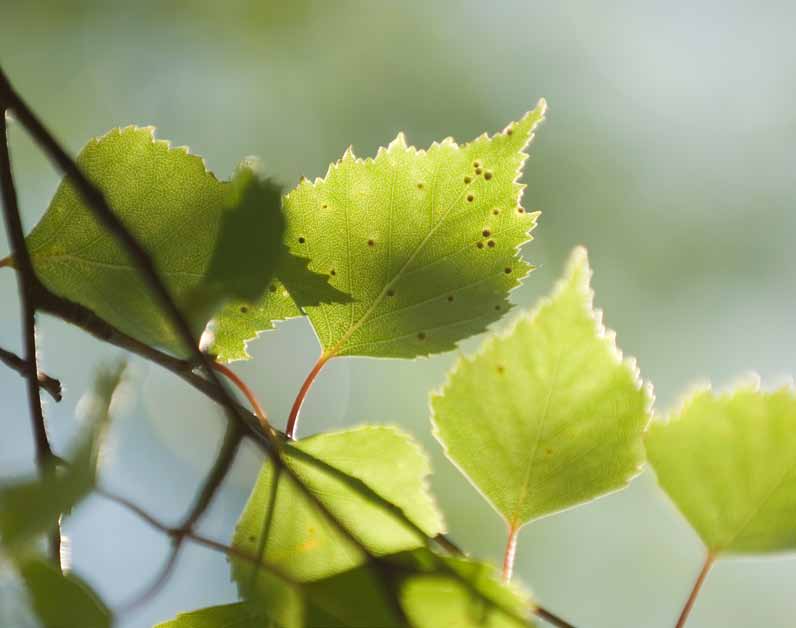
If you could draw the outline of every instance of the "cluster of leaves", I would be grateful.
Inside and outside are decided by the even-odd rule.
[[[230,569],[242,601],[179,615],[159,628],[203,628],[274,625],[286,628],[339,626],[502,627],[531,625],[535,603],[526,591],[508,583],[520,528],[532,521],[625,487],[649,460],[666,492],[703,539],[710,560],[724,554],[784,551],[796,547],[796,396],[790,388],[767,394],[748,384],[727,395],[697,392],[668,420],[651,420],[653,399],[633,360],[624,358],[594,307],[586,250],[577,247],[552,295],[501,333],[491,333],[474,355],[462,358],[430,400],[433,430],[447,455],[504,519],[509,534],[502,581],[491,564],[452,553],[443,541],[444,521],[428,489],[429,460],[410,436],[395,427],[365,426],[282,442],[283,465],[267,459],[233,535]],[[104,193],[128,229],[144,244],[174,297],[219,363],[248,358],[245,344],[279,320],[306,315],[319,340],[322,354],[307,385],[328,360],[345,356],[413,358],[448,351],[464,338],[483,332],[510,309],[508,295],[533,268],[519,254],[538,218],[521,206],[524,152],[546,110],[544,103],[497,134],[459,145],[449,138],[422,151],[407,145],[401,134],[373,159],[360,160],[349,149],[323,179],[305,180],[285,196],[247,160],[227,183],[218,181],[195,156],[155,139],[151,129],[127,127],[88,143],[77,162]],[[27,242],[36,273],[49,290],[88,307],[137,340],[181,356],[187,354],[165,316],[154,305],[127,254],[95,220],[70,182],[65,180]],[[31,542],[91,490],[96,474],[96,448],[120,370],[100,378],[97,419],[63,472],[5,487],[0,494],[0,535],[3,551],[28,585],[33,606],[45,626],[68,594],[76,619],[69,625],[108,626],[111,614],[73,575],[62,576],[31,551]],[[44,590],[60,592],[45,603]]]

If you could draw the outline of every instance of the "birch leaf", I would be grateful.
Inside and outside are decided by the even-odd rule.
[[[546,105],[542,100],[536,108],[495,136],[484,135],[462,146],[449,138],[422,151],[407,145],[402,133],[373,159],[358,160],[350,149],[328,171],[325,179],[305,180],[285,197],[288,245],[295,254],[309,259],[313,271],[330,276],[330,284],[351,297],[351,303],[328,303],[305,309],[327,357],[351,355],[408,358],[451,350],[462,339],[482,331],[510,307],[506,296],[532,268],[518,255],[518,248],[529,240],[538,214],[526,212],[519,203],[524,186],[518,183],[534,129],[543,118]]]
[[[571,256],[566,274],[552,295],[535,310],[521,316],[508,332],[488,338],[475,356],[460,360],[451,372],[443,389],[431,397],[432,417],[436,435],[448,455],[499,512],[513,530],[538,517],[570,507],[625,486],[644,463],[643,431],[649,420],[650,392],[642,386],[634,361],[622,357],[615,344],[614,334],[603,327],[600,314],[592,309],[591,273],[585,250],[578,247]]]
[[[696,531],[712,554],[756,554],[796,550],[796,405],[796,392],[790,387],[771,392],[761,392],[756,381],[725,394],[704,390],[694,393],[667,422],[657,421],[652,425],[646,440],[648,456],[660,484]]]

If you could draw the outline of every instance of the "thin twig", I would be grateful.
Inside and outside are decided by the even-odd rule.
[[[507,541],[504,553],[503,566],[503,571],[502,573],[504,582],[508,582],[511,580],[516,552],[518,535],[520,527],[515,524],[510,524],[509,527]]]
[[[699,593],[706,577],[712,567],[715,557],[712,553],[708,552],[701,569],[678,618],[675,628],[683,628],[693,607]]]
[[[30,364],[15,354],[0,347],[0,361],[13,370],[14,370],[24,377],[28,377],[33,371]],[[50,376],[40,370],[37,374],[40,388],[45,390],[57,402],[62,401],[62,388],[59,380]]]
[[[124,610],[131,610],[144,604],[153,598],[170,576],[174,569],[185,539],[189,537],[196,523],[206,511],[221,485],[233,463],[243,437],[238,424],[229,421],[221,448],[188,513],[184,518],[180,526],[173,529],[171,534],[172,544],[170,555],[152,583],[130,601],[123,605]]]
[[[327,504],[308,488],[293,470],[282,460],[282,440],[269,431],[260,430],[258,425],[247,421],[246,414],[224,386],[213,369],[211,359],[201,352],[188,324],[158,274],[151,257],[113,212],[99,189],[86,178],[77,165],[66,153],[13,89],[0,68],[0,89],[7,99],[6,106],[14,110],[18,120],[24,125],[43,150],[58,166],[71,181],[98,221],[121,243],[140,272],[192,357],[191,366],[202,366],[208,379],[200,378],[208,388],[205,392],[224,407],[230,422],[237,422],[242,432],[251,437],[272,459],[277,468],[284,470],[328,522],[363,553],[382,578],[390,598],[395,602],[394,585],[389,566],[374,555],[358,537],[332,513]],[[173,534],[181,534],[212,547],[212,541],[202,539],[191,530],[179,529],[163,529]],[[496,609],[516,619],[516,614],[494,603]],[[241,554],[237,549],[215,544],[232,555]],[[55,295],[50,294],[37,283],[32,284],[50,298],[50,306]],[[184,379],[188,379],[184,366],[173,365]],[[43,309],[56,314],[58,308],[41,305]],[[467,586],[467,581],[451,569],[452,574]],[[404,614],[399,604],[398,613]]]
[[[246,383],[242,378],[237,375],[234,371],[225,365],[218,362],[214,362],[212,367],[221,373],[235,385],[247,399],[259,420],[263,430],[272,430],[265,410],[250,387]]]
[[[559,617],[551,612],[540,606],[535,606],[534,612],[537,616],[550,624],[559,628],[575,628],[574,625]]]
[[[297,427],[300,411],[306,396],[314,381],[317,376],[331,357],[323,352],[310,371],[302,385],[295,399],[291,409],[286,427],[286,434],[288,438],[292,440],[296,437]]]
[[[255,563],[278,577],[287,583],[294,586],[301,586],[301,583],[287,574],[277,566],[263,561],[248,553],[233,546],[229,546],[193,531],[188,532],[178,527],[170,527],[130,500],[101,487],[96,487],[93,492],[127,509],[151,526],[169,536],[182,535],[196,543],[245,561]]]
[[[150,256],[137,239],[125,226],[112,210],[102,192],[88,179],[14,90],[0,68],[0,89],[6,98],[6,106],[14,111],[17,118],[43,150],[70,180],[95,217],[124,248],[173,326],[179,337],[198,365],[203,367],[208,380],[216,390],[230,421],[239,423],[244,430],[251,433],[252,428],[238,411],[238,405],[220,380],[209,357],[200,350],[187,321],[178,308],[165,284],[160,277]],[[267,440],[267,446],[275,464],[282,467],[331,524],[359,549],[380,572],[380,562],[358,537],[331,512],[326,504],[307,488],[294,471],[285,465],[281,455],[279,439],[267,431],[263,435]],[[388,593],[392,593],[388,579],[384,577]]]
[[[26,245],[12,172],[8,144],[6,116],[5,112],[10,103],[9,95],[4,88],[5,84],[0,81],[0,186],[2,190],[4,221],[12,255],[19,271],[18,284],[22,312],[26,370],[26,380],[35,445],[36,464],[40,475],[45,478],[55,472],[55,466],[52,459],[53,454],[49,443],[41,401],[38,373],[35,319],[36,305],[32,291],[32,287],[37,281]],[[51,559],[61,569],[61,548],[60,521],[55,520],[49,544]]]

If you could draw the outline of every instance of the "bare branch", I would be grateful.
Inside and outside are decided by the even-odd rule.
[[[91,183],[14,90],[0,68],[0,92],[3,108],[11,109],[46,154],[71,181],[95,217],[124,248],[191,355],[191,361],[180,360],[141,344],[111,327],[87,309],[53,295],[38,282],[33,274],[24,244],[24,235],[19,223],[16,233],[21,239],[23,258],[13,260],[28,280],[23,282],[37,297],[40,308],[88,330],[103,339],[126,348],[165,366],[215,400],[226,410],[228,420],[238,432],[236,449],[242,435],[250,436],[266,454],[270,455],[277,469],[285,472],[333,527],[360,550],[383,583],[400,616],[404,614],[394,591],[393,567],[374,555],[360,539],[334,515],[324,501],[311,491],[282,458],[283,439],[269,430],[261,430],[255,417],[236,402],[213,368],[211,358],[200,351],[190,327],[160,277],[150,256],[111,209],[101,191]],[[101,493],[128,507],[155,527],[175,538],[184,537],[226,553],[262,564],[256,557],[250,557],[236,548],[226,546],[196,534],[192,528],[209,504],[227,472],[231,459],[226,466],[220,456],[194,506],[198,514],[186,518],[187,523],[177,528],[170,528],[131,503],[106,493]],[[439,565],[466,586],[472,588],[471,584],[440,560]],[[385,500],[379,500],[404,521],[413,526],[404,513]],[[492,607],[516,619],[520,619],[510,611],[493,602]],[[29,377],[30,388],[38,393],[38,378]],[[193,374],[194,367],[202,367],[207,378]],[[35,340],[32,336],[33,355],[27,358],[35,367]],[[30,321],[32,325],[36,305],[31,298]],[[25,263],[30,273],[21,268]],[[15,256],[18,247],[12,246]]]
[[[170,527],[131,501],[103,488],[97,487],[95,493],[129,510],[152,527],[164,533],[169,536],[182,535],[196,543],[242,560],[256,564],[272,573],[290,585],[299,587],[303,585],[281,570],[278,566],[265,562],[250,554],[233,546],[229,546],[192,531],[187,532],[179,527]]]
[[[30,364],[15,354],[0,347],[0,361],[13,370],[14,370],[24,377],[29,377],[33,372]],[[62,388],[59,380],[51,377],[44,372],[38,371],[37,376],[40,387],[48,392],[53,399],[57,402],[62,401]]]
[[[2,191],[4,219],[12,256],[19,271],[18,284],[22,314],[25,351],[26,378],[31,420],[35,443],[36,464],[40,475],[44,477],[55,472],[55,466],[45,424],[40,395],[40,384],[38,375],[35,320],[36,306],[33,294],[33,287],[37,281],[26,245],[12,172],[8,144],[6,110],[10,102],[4,83],[0,80],[0,187]],[[60,546],[61,546],[60,523],[56,520],[53,527],[54,531],[50,539],[50,556],[60,570],[61,565]]]

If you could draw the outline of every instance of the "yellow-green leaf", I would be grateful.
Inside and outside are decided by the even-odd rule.
[[[202,159],[154,137],[154,128],[131,127],[115,129],[100,138],[91,140],[77,157],[77,163],[89,179],[101,189],[116,214],[147,250],[171,293],[199,334],[215,311],[230,298],[258,299],[268,285],[282,253],[283,221],[279,188],[253,173],[252,161],[243,162],[231,182],[221,182],[207,170]],[[94,217],[71,181],[63,180],[44,216],[26,239],[37,274],[51,291],[84,305],[126,333],[146,343],[156,345],[184,355],[187,351],[124,248]]]
[[[696,392],[687,399],[680,410],[672,413],[667,422],[654,421],[646,438],[648,457],[662,487],[694,528],[712,554],[753,554],[796,550],[796,394],[791,386],[771,392],[761,392],[756,382],[740,386],[730,393],[718,394],[706,389]]]
[[[461,339],[480,332],[509,309],[507,295],[532,268],[518,254],[518,248],[529,240],[538,214],[526,212],[519,203],[524,186],[518,183],[535,126],[543,119],[545,104],[542,100],[535,110],[492,137],[485,135],[461,146],[449,138],[423,151],[407,145],[402,133],[373,159],[358,160],[349,148],[340,161],[330,166],[325,179],[305,180],[285,197],[288,245],[295,254],[309,259],[311,270],[330,276],[330,284],[352,297],[352,302],[327,304],[305,308],[327,357],[352,355],[412,358],[453,349]]]
[[[589,500],[626,485],[639,470],[644,460],[642,433],[648,421],[652,394],[642,385],[634,361],[622,357],[615,344],[614,334],[603,327],[600,314],[592,309],[591,273],[585,249],[577,248],[572,255],[564,278],[551,296],[535,310],[521,316],[507,332],[488,338],[475,356],[461,359],[451,372],[443,389],[431,397],[432,419],[436,434],[447,454],[515,530],[531,520]]]
[[[427,488],[429,464],[425,455],[411,438],[394,427],[365,426],[338,432],[326,433],[284,445],[284,460],[312,493],[375,555],[384,555],[420,547],[425,544],[425,535],[433,537],[442,531],[443,523]],[[353,568],[365,562],[366,556],[336,529],[285,473],[276,474],[272,463],[268,461],[264,466],[236,528],[232,544],[251,555],[258,556],[300,582],[315,580]],[[232,559],[233,575],[242,591],[249,591],[254,567],[250,562]],[[408,526],[403,517],[414,524]]]

